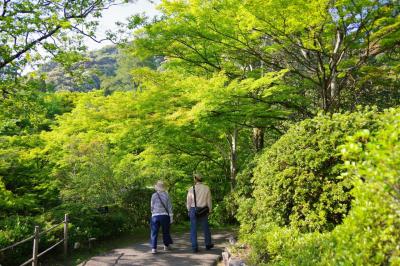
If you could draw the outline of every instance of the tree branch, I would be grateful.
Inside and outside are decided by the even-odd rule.
[[[109,41],[113,43],[114,44],[118,44],[115,42],[111,39],[105,38],[98,40],[93,36],[87,33],[80,29],[76,26],[71,26],[76,32],[80,34],[89,38],[97,43],[102,43],[104,41]]]
[[[7,11],[7,7],[8,3],[12,0],[3,0],[3,9],[1,15],[1,17],[5,17]]]
[[[61,27],[62,26],[58,26],[46,34],[35,40],[26,45],[26,46],[19,51],[14,54],[8,58],[7,58],[2,61],[0,61],[0,69],[1,69],[16,59],[20,57],[20,56],[28,51],[36,45],[36,44],[58,32]]]

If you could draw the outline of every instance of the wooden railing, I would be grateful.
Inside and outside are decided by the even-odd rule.
[[[21,266],[28,265],[26,264],[32,263],[32,266],[38,266],[38,259],[45,254],[62,243],[64,247],[64,259],[68,258],[67,257],[68,251],[68,216],[69,215],[65,214],[64,219],[61,223],[57,224],[46,230],[42,232],[40,232],[39,226],[35,226],[34,233],[33,235],[25,239],[15,243],[11,245],[0,250],[0,253],[13,248],[24,243],[33,239],[32,258],[31,258],[20,265]],[[63,225],[64,232],[64,238],[59,241],[50,247],[40,253],[39,252],[39,240],[41,236],[55,229],[61,225]]]

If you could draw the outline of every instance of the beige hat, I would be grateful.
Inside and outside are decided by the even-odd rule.
[[[165,189],[164,182],[159,180],[159,182],[158,180],[154,187],[156,191],[165,191]]]
[[[193,176],[197,181],[201,182],[203,177],[202,176],[202,175],[198,173],[194,173]]]

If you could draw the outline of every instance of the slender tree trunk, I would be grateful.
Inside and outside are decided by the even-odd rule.
[[[263,149],[264,145],[264,128],[259,127],[255,127],[254,129],[253,127],[253,133],[252,137],[253,141],[253,144],[257,153],[259,152]],[[263,60],[260,60],[261,76],[262,77],[264,77],[264,64]],[[266,44],[266,40],[264,37],[263,42],[263,48]],[[258,97],[257,93],[254,97]]]
[[[329,98],[329,104],[328,109],[331,111],[335,111],[339,106],[339,88],[337,80],[338,78],[337,67],[341,61],[344,53],[345,52],[340,50],[343,44],[344,33],[339,27],[336,32],[336,39],[334,49],[331,57],[329,62],[330,74],[329,82],[328,87],[329,91],[329,95],[327,95]]]
[[[253,142],[256,152],[260,152],[264,147],[264,128],[253,128]]]
[[[236,127],[233,131],[233,132],[230,137],[231,138],[230,141],[230,173],[231,185],[231,189],[233,190],[235,186],[237,173],[238,172],[237,165],[237,148],[238,134],[238,130]]]
[[[336,70],[333,70],[332,73],[331,81],[329,87],[330,85],[330,110],[333,111],[338,107],[339,95],[339,90],[337,82],[337,74]]]
[[[325,112],[327,109],[327,101],[326,96],[323,96],[322,103],[322,108]]]

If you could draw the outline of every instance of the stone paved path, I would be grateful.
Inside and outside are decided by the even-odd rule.
[[[212,265],[216,265],[227,242],[230,235],[228,232],[221,232],[212,235],[214,244],[215,242],[215,246],[212,250],[206,251],[203,245],[204,240],[201,236],[200,231],[198,235],[199,237],[198,241],[200,248],[198,253],[192,253],[189,237],[189,234],[171,234],[174,241],[173,250],[169,251],[163,251],[162,243],[159,243],[158,249],[158,253],[154,255],[150,253],[150,247],[148,242],[136,243],[126,247],[115,249],[105,254],[93,257],[89,260],[79,265],[82,266],[91,266],[134,265],[154,265],[161,266],[172,265],[177,266]],[[159,242],[161,239],[161,234],[159,237]]]

